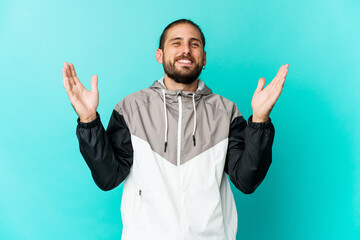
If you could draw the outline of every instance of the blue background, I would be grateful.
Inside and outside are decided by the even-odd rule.
[[[282,64],[289,63],[290,67],[284,90],[271,115],[276,131],[273,153],[273,163],[264,181],[252,195],[245,195],[232,186],[238,210],[238,239],[360,239],[360,182],[359,131],[360,115],[359,105],[360,47],[360,2],[356,0],[287,1],[283,0],[261,1],[190,1],[5,1],[0,2],[0,107],[1,111],[0,160],[0,239],[120,239],[122,228],[120,209],[122,185],[109,192],[103,192],[94,184],[89,170],[79,151],[75,130],[77,115],[73,110],[62,83],[62,67],[64,61],[73,62],[80,79],[89,89],[91,75],[99,75],[100,104],[98,110],[106,127],[115,104],[130,93],[149,86],[164,75],[162,65],[156,62],[155,55],[160,35],[167,24],[179,18],[188,18],[200,25],[206,37],[207,67],[201,77],[213,91],[237,103],[239,109],[246,118],[251,115],[250,102],[259,78],[264,77],[270,82]]]

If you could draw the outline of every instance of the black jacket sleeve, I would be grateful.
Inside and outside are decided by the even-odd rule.
[[[99,188],[105,191],[110,190],[118,186],[128,175],[133,161],[133,150],[131,142],[131,138],[129,130],[122,115],[121,116],[115,109],[112,114],[106,132],[101,122],[99,114],[97,112],[97,118],[91,122],[87,123],[81,123],[78,118],[78,125],[76,130],[76,134],[79,141],[80,151],[91,171],[92,177]]]
[[[267,172],[272,161],[272,147],[275,131],[270,119],[264,123],[252,123],[252,115],[249,119],[249,124],[247,124],[245,119],[240,115],[233,120],[230,127],[228,147],[225,166],[225,172],[229,175],[230,179],[235,186],[244,193],[247,194],[253,193],[263,180]]]

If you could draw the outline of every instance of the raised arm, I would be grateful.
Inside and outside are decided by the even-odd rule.
[[[76,132],[79,142],[80,151],[91,171],[92,177],[99,188],[105,191],[113,189],[123,181],[129,173],[133,160],[133,152],[129,130],[123,117],[118,112],[114,110],[106,131],[101,122],[99,114],[96,111],[99,101],[99,96],[97,86],[98,79],[95,74],[91,79],[91,92],[86,89],[77,77],[73,64],[69,64],[65,62],[63,70],[63,83],[67,93],[74,108],[79,117]]]
[[[261,78],[256,89],[252,100],[253,114],[249,119],[248,124],[242,116],[235,117],[230,125],[229,140],[225,167],[225,171],[229,176],[234,185],[240,190],[247,194],[254,192],[265,177],[272,161],[272,146],[275,132],[274,127],[269,116],[271,111],[282,91],[288,70],[289,64],[281,66],[276,76],[270,84],[265,89],[265,79]],[[236,108],[234,111],[238,111]]]

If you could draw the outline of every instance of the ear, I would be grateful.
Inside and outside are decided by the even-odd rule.
[[[158,63],[163,63],[162,59],[163,57],[163,52],[159,47],[156,52],[156,58]]]
[[[203,58],[204,62],[203,60],[203,66],[207,65],[206,64],[206,51],[204,51]]]

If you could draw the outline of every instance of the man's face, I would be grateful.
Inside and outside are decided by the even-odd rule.
[[[186,23],[184,24],[179,24],[169,29],[167,33],[164,45],[164,50],[158,49],[157,56],[158,62],[163,63],[164,70],[166,75],[178,83],[188,84],[194,82],[199,76],[202,70],[202,67],[206,65],[206,53],[203,49],[203,42],[202,44],[199,31],[191,25]]]

